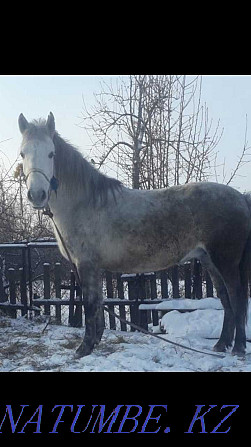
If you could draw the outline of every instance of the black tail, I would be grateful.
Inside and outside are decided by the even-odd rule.
[[[250,295],[249,286],[251,283],[251,230],[250,232],[245,246],[239,268],[240,274],[241,283],[243,288],[243,292],[246,299],[246,312],[245,316],[247,321],[247,319],[248,299]],[[250,211],[250,221],[251,219],[251,194],[249,193],[245,193],[244,196],[245,198]]]
[[[247,322],[248,297],[249,298],[250,293],[249,292],[250,276],[251,270],[251,233],[250,233],[243,253],[239,268],[240,274],[240,278],[244,296],[246,300],[245,317]]]
[[[239,268],[240,270],[240,277],[244,295],[246,299],[246,320],[248,319],[247,318],[248,299],[250,295],[249,286],[251,283],[251,231],[250,231],[245,247],[243,253]],[[251,194],[249,193],[245,193],[244,196],[245,198],[250,211],[250,221],[251,219]]]

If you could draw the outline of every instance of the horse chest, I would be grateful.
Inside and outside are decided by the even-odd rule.
[[[67,251],[69,251],[71,257],[75,264],[78,264],[80,260],[83,262],[93,261],[98,262],[100,255],[100,241],[101,237],[97,233],[94,225],[92,231],[90,225],[84,225],[84,222],[79,219],[75,219],[77,220],[71,224],[68,222],[60,222],[59,230],[61,237],[59,235],[56,230],[55,232],[60,250],[63,256],[68,259],[68,255],[65,249],[64,244],[67,248]]]

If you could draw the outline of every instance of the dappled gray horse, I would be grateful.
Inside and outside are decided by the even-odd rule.
[[[102,269],[118,272],[138,273],[161,270],[197,257],[208,270],[224,307],[224,319],[221,337],[213,349],[224,352],[231,345],[235,335],[233,353],[244,354],[246,343],[245,329],[248,299],[248,277],[251,248],[251,201],[248,195],[244,195],[227,186],[214,183],[194,183],[157,190],[133,190],[125,187],[118,181],[102,174],[83,158],[77,149],[63,139],[55,130],[55,121],[51,112],[47,120],[40,120],[29,123],[21,113],[19,117],[19,127],[23,137],[21,148],[21,153],[28,191],[28,198],[34,208],[41,209],[49,206],[57,226],[79,274],[83,289],[86,331],[84,339],[77,351],[78,356],[89,355],[100,340],[104,330],[100,273]],[[63,246],[56,232],[60,249],[63,255],[67,257]]]

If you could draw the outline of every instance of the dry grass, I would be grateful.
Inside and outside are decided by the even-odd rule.
[[[6,358],[6,357],[8,358],[16,356],[18,354],[23,352],[23,348],[27,346],[25,345],[27,344],[17,341],[13,342],[10,342],[7,346],[1,347],[0,348],[0,355],[1,355]]]
[[[4,328],[9,327],[11,326],[11,322],[9,320],[5,319],[0,319],[0,328]]]
[[[77,348],[80,343],[82,342],[83,338],[83,337],[76,335],[73,336],[75,337],[70,337],[64,336],[65,340],[63,343],[60,343],[60,346],[66,349],[67,349],[71,350]]]
[[[125,339],[123,335],[116,335],[115,333],[115,337],[117,337],[109,342],[113,344],[129,343],[128,340]]]
[[[49,355],[49,351],[48,346],[45,345],[40,343],[38,343],[31,346],[30,344],[29,347],[27,349],[26,354],[29,355],[33,356],[34,355],[38,356],[38,355],[43,357],[47,357]]]

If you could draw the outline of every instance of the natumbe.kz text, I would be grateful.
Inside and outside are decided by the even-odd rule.
[[[66,433],[78,434],[91,433],[97,434],[101,433],[122,434],[138,433],[143,434],[155,434],[159,433],[166,434],[173,432],[170,422],[168,422],[168,405],[163,404],[147,405],[140,405],[136,404],[126,405],[118,405],[112,409],[104,405],[99,404],[91,405],[85,405],[61,404],[55,405],[50,408],[41,404],[36,406],[32,405],[8,405],[0,406],[0,439],[4,437],[4,434],[23,434],[28,433],[40,434],[44,433],[54,435]],[[206,405],[200,404],[191,409],[191,416],[187,425],[183,433],[190,434],[196,433],[219,434],[225,434],[229,433],[231,429],[231,425],[234,420],[233,414],[239,409],[239,405]]]

